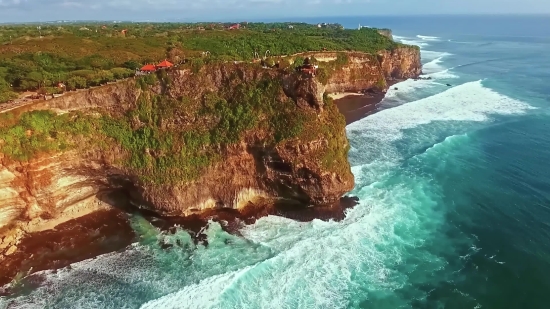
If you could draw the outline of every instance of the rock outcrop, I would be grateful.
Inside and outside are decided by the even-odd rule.
[[[259,130],[248,131],[240,141],[218,151],[222,159],[213,163],[194,180],[176,183],[154,184],[143,180],[135,170],[121,164],[121,158],[128,154],[119,146],[93,148],[83,147],[47,156],[39,156],[23,162],[2,155],[0,142],[0,256],[16,252],[18,243],[24,234],[50,229],[65,221],[100,210],[108,209],[113,202],[106,200],[103,193],[119,189],[125,193],[132,204],[165,215],[190,215],[217,208],[241,209],[251,205],[260,205],[273,200],[292,201],[301,206],[324,206],[336,202],[355,185],[347,158],[348,143],[345,133],[345,121],[335,107],[325,106],[324,92],[358,91],[378,86],[387,87],[386,79],[400,79],[417,76],[420,72],[420,58],[418,50],[411,48],[399,48],[374,55],[350,53],[348,63],[337,69],[325,84],[298,74],[244,65],[227,64],[207,67],[201,75],[185,69],[170,73],[170,83],[161,82],[151,86],[149,91],[162,96],[198,100],[208,93],[222,92],[233,87],[266,78],[280,80],[281,90],[277,95],[283,100],[290,98],[302,109],[314,116],[308,125],[312,127],[330,124],[322,135],[310,137],[306,140],[296,139],[276,144],[267,142],[266,132]],[[59,112],[80,111],[103,114],[122,114],[135,107],[143,92],[133,79],[70,94],[37,104],[33,109],[51,109]],[[199,121],[196,114],[186,114],[176,117],[170,124],[160,123],[161,126],[185,126],[186,121]],[[336,54],[325,53],[316,55],[317,60],[336,58]],[[330,168],[321,161],[324,156],[332,164]]]
[[[421,75],[421,71],[422,67],[420,53],[419,49],[410,47],[403,47],[388,51],[383,51],[378,54],[378,56],[382,71],[386,79],[402,79],[415,78]]]
[[[347,59],[346,63],[337,68],[330,76],[326,84],[325,91],[329,93],[342,92],[358,92],[370,89],[375,88],[381,91],[386,91],[391,81],[401,80],[418,77],[421,73],[422,66],[419,48],[403,46],[390,51],[381,51],[376,55],[361,53],[344,53],[326,52],[310,53],[304,54],[304,56],[313,57],[321,63],[337,61],[339,55],[345,55]]]
[[[379,34],[388,38],[391,40],[393,40],[393,33],[391,29],[378,29],[378,32]]]

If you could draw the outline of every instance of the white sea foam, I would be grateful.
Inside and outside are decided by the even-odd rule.
[[[433,36],[429,36],[417,35],[417,38],[419,38],[423,40],[430,41],[439,41],[440,39],[439,37]]]
[[[177,292],[165,296],[145,304],[140,307],[142,309],[156,309],[160,308],[165,309],[180,309],[213,308],[219,305],[218,300],[219,296],[223,294],[228,287],[241,276],[247,272],[252,267],[246,267],[246,268],[236,271],[214,276],[207,278],[196,284],[190,285]]]
[[[412,129],[425,124],[435,123],[443,127],[452,125],[448,122],[478,122],[488,120],[491,114],[509,115],[523,113],[532,108],[530,105],[503,95],[483,86],[482,81],[476,81],[460,85],[443,92],[417,101],[404,104],[394,108],[384,110],[347,126],[347,133],[353,147],[349,153],[352,164],[357,166],[370,165],[381,158],[383,161],[398,162],[403,159],[403,155],[396,148],[394,142],[403,138],[405,130]],[[369,175],[364,167],[356,168],[365,172],[361,176],[366,183],[376,181],[376,175]],[[421,145],[427,137],[422,135],[430,135],[431,131],[427,131],[416,137]],[[438,132],[441,128],[434,127],[433,132]],[[385,173],[378,169],[377,173]]]
[[[401,43],[411,45],[416,45],[421,47],[422,48],[430,45],[429,42],[441,41],[439,37],[431,36],[426,36],[418,35],[414,38],[399,36],[395,36],[394,34],[394,39],[401,42]]]
[[[421,48],[429,45],[428,43],[421,40],[418,40],[415,38],[404,37],[404,36],[393,35],[394,40],[398,41],[404,44],[412,45],[416,45],[421,47]]]
[[[427,77],[431,77],[434,79],[454,79],[459,78],[459,76],[451,72],[454,68],[448,68],[450,69],[446,69],[432,73],[424,74],[420,76],[424,78]]]
[[[423,60],[426,60],[431,61],[438,58],[450,56],[453,54],[446,52],[442,52],[427,50],[421,50],[421,55]]]
[[[391,109],[385,110],[353,123],[347,127],[347,132],[363,132],[367,131],[371,134],[376,134],[382,140],[395,140],[401,138],[402,130],[412,128],[435,121],[486,121],[490,114],[512,114],[523,113],[532,107],[525,103],[500,94],[488,88],[484,87],[481,80],[473,82],[469,82],[450,89],[446,91],[427,98],[406,104]]]
[[[439,57],[423,65],[422,70],[422,71],[427,74],[444,71],[446,69],[441,65],[443,57]]]
[[[389,88],[385,96],[385,99],[396,99],[400,96],[405,97],[401,100],[409,100],[408,95],[416,93],[420,90],[424,89],[429,90],[427,89],[434,88],[441,85],[434,80],[423,80],[421,79],[417,80],[410,79],[400,82]],[[395,90],[396,87],[399,90]]]
[[[440,52],[424,50],[420,53],[422,53],[422,60],[428,61],[423,66],[423,73],[425,74],[420,77],[431,77],[434,79],[452,79],[459,78],[459,76],[451,72],[455,68],[444,68],[443,63],[444,58],[453,55],[446,52]]]
[[[404,44],[411,45],[415,45],[421,47],[419,48],[425,47],[430,45],[427,42],[416,40],[405,38],[401,39],[399,39],[400,42]]]

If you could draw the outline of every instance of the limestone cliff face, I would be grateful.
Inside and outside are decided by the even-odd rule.
[[[346,156],[348,145],[345,133],[345,123],[339,123],[331,134],[307,140],[294,140],[279,144],[267,143],[266,131],[249,131],[240,142],[218,150],[221,159],[210,166],[196,180],[169,184],[155,184],[142,181],[139,173],[121,164],[121,158],[128,154],[120,147],[96,148],[79,148],[49,156],[39,156],[27,162],[19,162],[0,154],[0,255],[14,253],[19,238],[24,234],[49,229],[60,223],[108,207],[102,200],[102,192],[121,189],[128,195],[132,204],[166,215],[188,215],[219,207],[239,209],[252,205],[264,205],[270,201],[293,201],[300,205],[328,205],[337,201],[355,185]],[[248,83],[263,78],[281,79],[280,97],[291,97],[301,109],[309,109],[318,121],[333,122],[332,118],[339,119],[336,109],[324,108],[324,86],[314,79],[250,66],[218,65],[198,75],[188,70],[172,71],[170,87],[157,82],[150,90],[164,96],[176,98],[184,96],[192,100],[198,100],[207,92],[216,92],[232,88],[231,83]],[[98,114],[121,114],[135,107],[142,92],[133,79],[119,83],[70,94],[34,105],[33,109],[51,109],[62,113],[76,110]],[[319,158],[328,151],[337,151],[341,163],[335,168],[324,167]],[[185,126],[187,122],[199,121],[198,115],[181,111],[180,115],[174,116],[170,125]]]
[[[378,55],[382,72],[386,78],[403,79],[418,77],[421,73],[422,66],[421,61],[420,53],[419,49],[408,47],[402,47],[391,51],[381,51]]]
[[[18,162],[9,159],[0,154],[0,253],[9,254],[13,253],[19,239],[23,234],[52,229],[58,224],[70,219],[85,215],[106,207],[96,198],[101,195],[101,189],[106,188],[105,183],[107,176],[103,174],[89,172],[101,170],[98,163],[84,160],[80,155],[73,151],[52,156],[36,158],[28,162]]]
[[[219,207],[238,209],[252,205],[263,205],[267,201],[282,200],[293,201],[303,206],[332,204],[354,187],[354,180],[347,158],[348,143],[345,133],[345,122],[334,106],[326,106],[323,97],[326,92],[355,91],[371,88],[388,79],[413,77],[420,73],[419,51],[414,49],[398,49],[391,52],[382,52],[377,56],[353,53],[349,54],[349,62],[334,72],[326,84],[297,74],[243,65],[221,65],[209,67],[208,71],[197,74],[188,69],[171,72],[171,84],[158,83],[150,88],[155,93],[172,98],[186,97],[197,101],[208,92],[215,93],[264,78],[281,80],[281,90],[277,95],[283,99],[291,98],[299,108],[310,111],[314,117],[310,125],[331,124],[330,130],[321,135],[305,140],[292,140],[278,144],[267,143],[266,131],[254,130],[246,133],[240,142],[218,150],[221,160],[212,164],[196,180],[171,184],[154,184],[141,180],[139,173],[121,164],[120,159],[128,154],[120,147],[100,148],[84,148],[32,159],[28,162],[19,162],[2,155],[0,142],[0,254],[9,254],[15,252],[18,239],[22,234],[52,228],[63,221],[109,207],[103,201],[103,193],[112,190],[124,190],[134,205],[148,208],[162,214],[177,215],[188,215]],[[112,114],[123,113],[135,107],[142,92],[133,79],[67,95],[34,105],[33,109],[51,109],[61,112],[80,110],[86,112]],[[168,124],[158,124],[164,126],[184,126],[190,122],[202,121],[197,114],[183,111]],[[315,56],[319,61],[336,59],[336,54],[325,53]],[[322,162],[323,156],[334,163],[330,168]]]
[[[347,53],[348,59],[347,63],[336,70],[330,77],[326,85],[325,91],[330,93],[337,92],[344,92],[348,91],[353,92],[361,91],[373,88],[377,88],[382,91],[387,90],[388,82],[394,80],[399,80],[418,77],[421,73],[421,61],[419,49],[411,47],[400,47],[390,51],[382,51],[375,55],[360,53]],[[338,53],[309,53],[308,56],[312,56],[320,62],[324,62],[337,61]]]
[[[393,33],[391,29],[378,29],[378,32],[379,34],[384,36],[390,39],[391,40],[393,40]]]
[[[136,101],[141,92],[140,89],[133,86],[133,80],[129,80],[116,83],[108,84],[104,86],[92,88],[87,90],[81,90],[73,92],[70,92],[63,96],[55,99],[44,101],[34,106],[34,109],[48,109],[56,111],[65,111],[95,108],[99,107],[103,108],[111,106],[112,107],[128,108],[129,104]]]

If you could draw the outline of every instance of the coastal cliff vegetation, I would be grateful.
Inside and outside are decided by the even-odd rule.
[[[240,29],[228,30],[228,25],[216,23],[190,24],[148,24],[144,23],[112,24],[91,23],[87,24],[45,24],[38,29],[35,25],[10,25],[0,26],[0,103],[16,98],[16,92],[40,90],[45,93],[57,93],[63,91],[56,87],[60,81],[66,85],[65,91],[97,86],[134,75],[135,70],[147,63],[155,63],[165,58],[175,63],[190,62],[199,67],[205,63],[232,61],[251,61],[257,58],[290,55],[303,52],[327,50],[332,51],[354,51],[374,54],[382,50],[390,50],[403,46],[380,34],[375,28],[363,28],[359,30],[344,29],[339,25],[325,25],[321,26],[297,23],[248,23],[240,25]]]
[[[54,93],[56,82],[63,82],[68,90],[90,88],[82,91],[66,91],[62,96],[31,100],[17,99],[0,107],[0,259],[10,271],[1,280],[12,280],[17,264],[26,272],[25,246],[21,241],[36,232],[50,230],[65,223],[71,228],[79,220],[118,207],[131,211],[142,210],[155,217],[211,219],[213,214],[233,214],[248,221],[269,214],[309,212],[314,208],[326,213],[343,211],[342,196],[354,188],[354,178],[347,158],[349,147],[345,129],[346,121],[328,94],[338,92],[356,92],[388,87],[386,81],[418,76],[422,70],[418,48],[398,44],[374,29],[344,30],[339,25],[273,24],[244,24],[232,31],[222,24],[96,24],[29,26],[0,26],[0,102],[19,96],[22,91]],[[159,69],[152,73],[135,75],[137,67],[166,58],[177,65],[169,69]],[[318,66],[314,73],[304,69],[305,60]]]
[[[329,98],[325,98],[326,117],[319,118],[315,110],[300,108],[284,94],[280,79],[268,75],[254,82],[240,83],[235,87],[230,82],[217,92],[207,92],[199,101],[184,96],[175,98],[150,91],[152,86],[169,78],[161,71],[157,75],[149,75],[138,79],[134,85],[142,90],[138,100],[129,109],[122,111],[93,110],[85,113],[78,111],[60,114],[47,110],[39,110],[21,113],[9,112],[0,114],[0,152],[12,160],[27,161],[37,157],[78,148],[82,152],[98,147],[106,151],[120,151],[119,167],[133,171],[144,183],[165,184],[187,182],[197,179],[206,168],[222,160],[225,149],[245,140],[250,144],[260,144],[265,147],[275,147],[289,141],[298,140],[303,143],[326,136],[330,145],[316,159],[328,170],[346,166],[347,148],[341,146],[347,142],[337,133],[346,125],[343,117]]]

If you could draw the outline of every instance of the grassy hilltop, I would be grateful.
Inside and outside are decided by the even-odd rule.
[[[210,23],[192,24],[170,23],[134,23],[120,24],[104,23],[70,24],[51,23],[43,25],[38,30],[37,25],[12,25],[0,26],[0,103],[15,98],[17,92],[42,90],[54,94],[57,90],[53,87],[59,82],[64,82],[69,90],[85,88],[132,76],[135,69],[147,63],[155,63],[165,58],[175,62],[186,60],[197,63],[224,61],[250,61],[257,57],[290,55],[301,52],[326,50],[333,51],[355,51],[371,53],[394,48],[401,45],[378,33],[378,29],[366,28],[359,30],[343,29],[340,25],[332,24],[323,26],[295,23],[242,23],[240,29],[228,30],[229,24]]]

